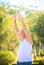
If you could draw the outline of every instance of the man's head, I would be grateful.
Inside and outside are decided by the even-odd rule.
[[[21,39],[27,38],[26,37],[26,36],[24,31],[23,28],[20,32]]]

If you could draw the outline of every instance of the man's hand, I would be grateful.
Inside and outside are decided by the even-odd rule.
[[[18,18],[19,20],[23,20],[23,18],[20,12],[21,11],[17,11],[18,13]]]

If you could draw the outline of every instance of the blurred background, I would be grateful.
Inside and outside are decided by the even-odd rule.
[[[14,27],[13,15],[16,14],[17,16],[17,10],[21,10],[20,11],[23,17],[27,27],[30,31],[33,39],[33,45],[32,56],[32,60],[33,60],[32,64],[44,64],[44,0],[0,0],[0,65],[9,65],[16,64],[17,60],[17,53],[19,42],[17,39],[15,32]],[[20,30],[21,28],[21,24],[18,19],[17,17],[17,23]]]

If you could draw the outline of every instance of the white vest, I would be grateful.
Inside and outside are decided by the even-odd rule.
[[[26,39],[24,39],[24,40],[20,42],[18,50],[18,61],[21,62],[25,62],[32,61],[32,44],[26,41]]]

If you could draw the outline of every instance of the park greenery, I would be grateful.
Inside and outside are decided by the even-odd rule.
[[[14,30],[14,21],[13,21],[13,16],[14,14],[17,14],[16,10],[17,11],[17,7],[20,11],[24,11],[25,12],[25,16],[23,16],[23,18],[29,31],[30,30],[30,33],[31,33],[33,40],[33,50],[32,50],[32,53],[35,60],[38,60],[39,59],[41,61],[41,59],[39,59],[39,57],[41,57],[44,56],[44,11],[34,11],[34,10],[31,10],[24,8],[24,7],[20,6],[19,7],[15,5],[13,6],[12,6],[8,4],[6,5],[3,3],[0,4],[0,61],[2,61],[3,64],[5,65],[4,63],[6,63],[7,62],[8,63],[10,61],[10,65],[13,60],[17,61],[17,50],[18,50],[18,45],[19,45],[19,42],[16,36],[16,34],[15,34],[15,30]],[[20,22],[17,17],[17,24],[18,24],[19,29],[21,29],[21,25]],[[44,61],[44,59],[42,59],[42,61]],[[13,56],[16,56],[13,58]],[[5,62],[5,60],[7,61]],[[10,54],[8,55],[8,54]],[[16,54],[14,55],[14,54]],[[14,59],[14,58],[16,58]],[[4,52],[5,51],[5,52]],[[13,56],[12,55],[13,55]],[[7,57],[6,57],[7,56]],[[11,56],[11,57],[10,56]],[[37,59],[38,58],[38,59]],[[0,63],[1,63],[1,62]],[[6,64],[7,65],[7,64]]]
[[[8,50],[4,51],[0,51],[0,65],[12,65],[12,63],[15,59],[16,56],[15,55],[12,51],[6,51]]]

